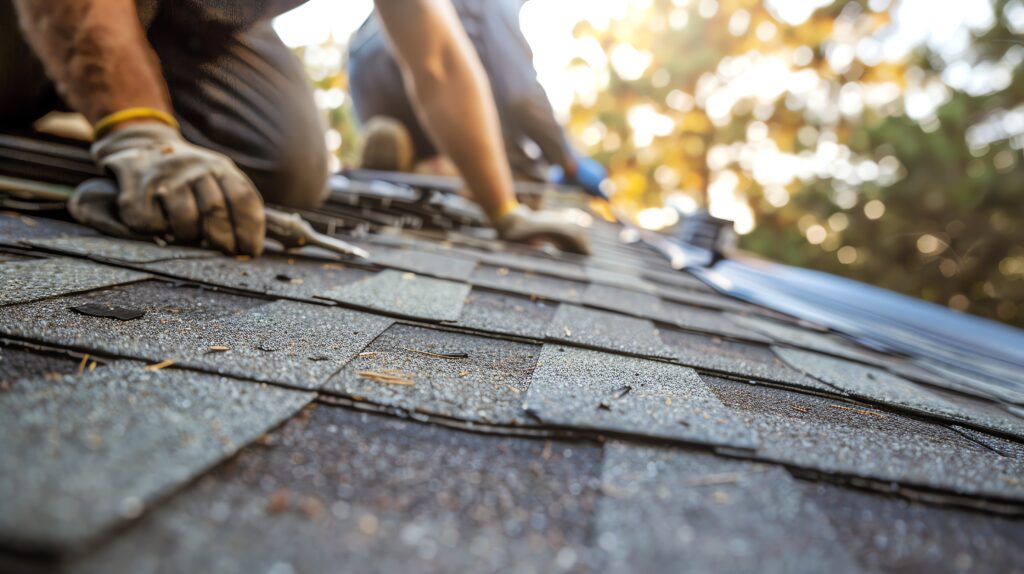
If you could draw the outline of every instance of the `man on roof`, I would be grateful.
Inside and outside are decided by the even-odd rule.
[[[599,163],[575,152],[554,113],[544,90],[538,81],[531,49],[520,28],[519,13],[526,0],[450,0],[486,72],[496,104],[509,165],[516,179],[547,181],[551,165],[555,181],[576,184],[595,197],[608,198],[601,187],[607,173]],[[363,168],[411,172],[420,161],[429,164],[439,153],[417,114],[413,100],[405,86],[398,53],[388,40],[381,20],[376,12],[370,15],[355,34],[349,46],[348,67],[349,86],[356,112],[366,131]]]
[[[116,177],[119,187],[117,203],[121,221],[136,232],[169,236],[176,243],[209,245],[225,252],[256,255],[262,251],[265,231],[263,200],[299,209],[319,205],[327,196],[327,153],[323,144],[323,128],[301,65],[272,29],[270,19],[304,0],[17,0],[0,3],[0,126],[24,126],[64,103],[93,123],[97,137],[90,151],[99,166]],[[532,211],[516,201],[494,101],[480,63],[448,0],[376,0],[377,12],[391,42],[420,116],[435,145],[450,157],[503,239],[528,243],[548,241],[570,250],[587,251],[585,231],[546,212]]]

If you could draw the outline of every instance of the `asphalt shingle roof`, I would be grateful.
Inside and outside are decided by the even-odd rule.
[[[347,261],[313,249],[271,252],[257,260],[106,238],[69,222],[0,212],[0,499],[0,570],[59,569],[72,572],[504,570],[517,571],[887,571],[900,569],[1013,571],[1021,568],[1024,504],[1024,421],[1015,389],[873,350],[793,318],[719,294],[643,245],[621,243],[619,226],[594,221],[595,255],[582,258],[503,244],[478,230],[379,230],[355,239],[372,253],[371,261]]]

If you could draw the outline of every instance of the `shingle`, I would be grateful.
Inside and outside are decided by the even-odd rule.
[[[265,445],[251,447],[148,515],[101,550],[73,567],[73,571],[103,573],[136,572],[146,566],[170,572],[246,573],[251,572],[447,572],[492,571],[528,572],[593,569],[587,564],[598,495],[601,449],[592,445],[480,435],[435,426],[319,406],[307,417],[298,417],[270,436]]]
[[[348,266],[343,263],[274,254],[266,254],[256,259],[222,257],[156,262],[143,266],[148,270],[173,277],[202,283],[258,293],[310,301],[316,301],[327,293],[355,282],[371,275],[368,271]]]
[[[584,292],[582,302],[587,305],[615,311],[622,313],[654,319],[661,315],[661,301],[657,296],[637,291],[595,283],[591,283]]]
[[[176,348],[194,329],[217,324],[226,317],[266,303],[266,301],[189,287],[176,287],[160,281],[146,281],[97,291],[8,307],[0,317],[0,331],[6,335],[25,338],[65,348],[74,348],[115,355],[121,355],[154,362],[167,358],[167,352]],[[88,304],[113,305],[145,311],[143,318],[125,322],[107,318],[91,317],[73,312],[68,308]]]
[[[656,290],[650,283],[636,275],[636,271],[631,269],[632,273],[626,273],[619,271],[615,271],[592,265],[587,265],[586,270],[588,278],[591,283],[595,283],[647,293],[652,293]]]
[[[569,261],[554,259],[539,255],[526,255],[507,251],[505,252],[491,252],[479,254],[480,260],[488,265],[496,267],[505,267],[531,273],[540,273],[556,277],[579,281],[584,281],[588,278],[582,266]]]
[[[497,290],[526,295],[532,297],[540,297],[557,301],[580,302],[582,292],[587,284],[577,281],[528,272],[522,272],[502,267],[497,267],[481,264],[476,269],[471,279],[472,284]]]
[[[732,321],[729,314],[674,302],[663,300],[661,304],[659,317],[651,317],[663,323],[673,324],[685,329],[704,332],[749,341],[768,343],[770,339],[757,332],[739,325]]]
[[[368,278],[322,293],[324,298],[348,304],[424,320],[439,321],[456,321],[459,317],[465,299],[471,288],[468,284],[420,276],[412,273],[386,270]]]
[[[878,403],[903,408],[958,421],[965,421],[1024,438],[1024,420],[997,408],[985,409],[979,401],[972,401],[964,397],[953,399],[884,371],[841,359],[797,349],[774,348],[781,359],[795,368],[854,396]]]
[[[448,255],[439,252],[433,253],[420,250],[408,249],[390,249],[374,248],[371,252],[371,261],[379,265],[441,278],[462,281],[468,280],[476,266],[475,260]]]
[[[607,495],[599,501],[597,541],[608,556],[607,572],[666,572],[684,570],[696,572],[857,572],[861,571],[819,507],[803,496],[797,482],[781,467],[722,458],[711,454],[682,449],[647,447],[614,441],[605,445],[602,480]]]
[[[977,374],[946,366],[930,361],[923,361],[911,362],[907,361],[902,365],[897,364],[895,368],[888,362],[886,366],[902,376],[944,387],[998,399],[1019,405],[1024,405],[1024,392],[1010,386],[1004,382]]]
[[[726,373],[734,377],[746,377],[789,385],[814,391],[836,394],[843,394],[835,388],[804,375],[785,364],[768,347],[732,341],[669,329],[659,329],[662,339],[682,364],[697,368]]]
[[[680,288],[656,286],[655,292],[664,299],[684,304],[737,313],[747,313],[756,309],[750,305],[720,294],[716,292],[706,292]]]
[[[22,240],[33,238],[67,236],[97,236],[98,232],[90,228],[72,223],[44,218],[34,217],[11,212],[0,213],[0,244],[18,246]]]
[[[16,306],[0,318],[0,332],[56,345],[156,362],[172,358],[178,363],[225,374],[306,388],[316,388],[390,324],[391,319],[336,307],[287,301],[268,302],[189,288],[176,288],[162,282],[149,282],[83,295]],[[87,316],[72,312],[67,308],[86,303],[111,303],[147,311],[142,318],[127,322]]]
[[[458,325],[493,332],[528,337],[536,339],[543,339],[548,324],[554,316],[558,304],[541,300],[535,300],[520,296],[496,293],[474,289],[467,298]]]
[[[277,301],[228,318],[218,325],[200,329],[185,339],[178,353],[182,364],[223,374],[311,389],[319,388],[331,376],[393,322],[387,318],[346,309],[288,301]],[[211,352],[211,347],[229,347],[228,352]]]
[[[654,325],[651,321],[605,311],[585,308],[570,304],[561,303],[545,334],[549,340],[572,342],[576,344],[646,356],[672,358],[673,354],[662,342]]]
[[[360,398],[375,403],[465,420],[504,424],[521,424],[525,422],[521,406],[540,352],[540,346],[405,325],[393,325],[368,346],[325,385],[324,390]],[[387,382],[386,377],[395,377],[398,382]]]
[[[894,483],[940,490],[965,496],[988,496],[1004,499],[1024,500],[1024,484],[1019,479],[1024,469],[1024,462],[1004,457],[947,428],[890,412],[881,411],[835,400],[780,389],[716,379],[705,375],[703,379],[720,400],[735,413],[735,417],[755,430],[762,439],[756,457],[822,473],[873,480],[883,484]]]
[[[645,278],[662,286],[697,291],[710,292],[711,288],[707,286],[704,282],[686,271],[674,271],[669,269],[666,261],[660,260],[656,268],[648,268],[643,270],[642,274]]]
[[[126,240],[100,236],[101,237],[65,237],[30,239],[23,242],[24,244],[76,256],[112,260],[130,263],[147,263],[172,259],[182,259],[212,257],[218,255],[214,251],[173,245],[161,246],[149,242]]]
[[[816,502],[852,554],[871,572],[917,572],[942,573],[984,572],[1018,572],[1024,562],[1024,545],[1020,544],[1022,529],[1020,521],[986,514],[909,502],[901,499],[847,489],[823,483],[808,482],[801,485],[806,497]]]
[[[28,302],[55,296],[137,281],[147,278],[147,274],[137,272],[80,260],[64,258],[52,258],[9,262],[0,264],[0,305]]]
[[[298,410],[311,399],[311,395],[254,385],[239,381],[174,369],[151,372],[136,363],[122,363],[26,392],[11,391],[0,395],[0,495],[0,537],[5,545],[27,550],[51,551],[82,543],[117,524],[136,517],[157,498],[182,485]]]
[[[808,349],[853,360],[874,363],[874,358],[865,351],[841,342],[822,333],[787,325],[757,317],[733,315],[733,318],[739,325],[761,333],[782,344]]]
[[[672,364],[556,345],[547,343],[543,349],[526,398],[526,403],[531,415],[550,425],[591,429],[656,437],[696,443],[752,448],[757,442],[756,434],[737,420],[720,403],[692,369]]]

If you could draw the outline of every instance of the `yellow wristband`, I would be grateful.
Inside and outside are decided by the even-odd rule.
[[[112,113],[102,118],[95,123],[94,128],[94,135],[97,139],[103,135],[113,127],[126,121],[140,119],[153,119],[166,124],[176,129],[180,128],[179,122],[171,115],[158,109],[146,107],[132,107]]]
[[[492,222],[496,222],[519,206],[518,200],[514,198],[511,198],[502,203],[499,207],[496,213],[490,214]]]

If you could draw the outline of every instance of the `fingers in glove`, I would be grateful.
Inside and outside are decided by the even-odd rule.
[[[157,200],[162,203],[163,213],[169,224],[170,230],[174,237],[174,243],[191,244],[198,243],[202,235],[202,223],[196,200],[191,189],[186,186],[172,188],[161,188],[161,192],[157,196]]]
[[[233,218],[238,252],[251,255],[258,255],[262,252],[265,233],[265,217],[262,199],[252,183],[242,174],[237,175],[228,174],[217,178],[223,191]]]
[[[202,234],[214,247],[228,253],[237,253],[237,246],[234,229],[235,224],[223,190],[217,179],[211,174],[205,174],[191,184],[202,219]]]

